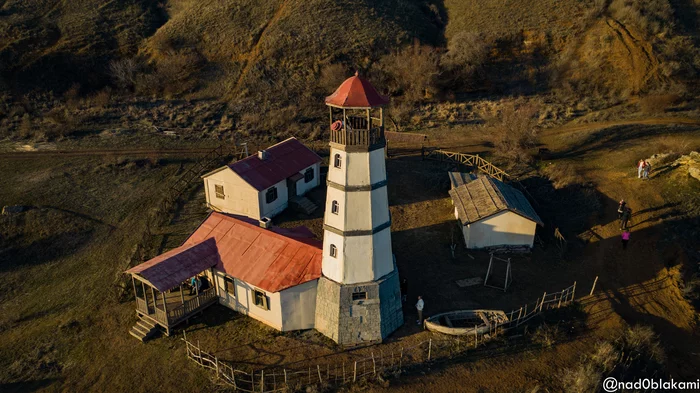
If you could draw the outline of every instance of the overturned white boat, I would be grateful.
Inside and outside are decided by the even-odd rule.
[[[477,333],[488,333],[496,326],[508,322],[508,318],[504,312],[500,310],[461,310],[443,313],[432,316],[426,319],[424,323],[426,329],[432,331],[450,335],[465,335]]]

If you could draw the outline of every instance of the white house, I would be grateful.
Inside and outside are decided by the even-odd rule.
[[[222,167],[202,176],[204,181],[207,205],[215,211],[246,216],[257,220],[266,217],[272,217],[280,213],[287,207],[290,200],[305,193],[320,184],[320,157],[296,139],[292,137],[244,159]]]
[[[449,175],[453,188],[449,191],[455,208],[455,217],[461,222],[466,248],[475,249],[502,246],[533,246],[536,229],[537,225],[543,226],[544,224],[522,192],[500,181],[484,175],[465,174],[452,171]]]

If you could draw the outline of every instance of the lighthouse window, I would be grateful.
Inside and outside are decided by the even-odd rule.
[[[276,200],[278,196],[277,189],[276,187],[271,187],[273,188],[268,189],[266,193],[266,203],[268,203],[268,204]]]
[[[305,171],[304,176],[305,183],[307,183],[311,182],[314,178],[314,172],[313,168],[309,168]]]
[[[337,247],[335,245],[331,244],[330,247],[330,256],[333,257],[337,257]]]
[[[337,168],[341,168],[342,160],[342,159],[339,153],[334,156],[334,167]]]
[[[352,300],[366,300],[367,298],[367,292],[356,292],[352,293]]]
[[[332,204],[331,212],[334,214],[338,214],[339,212],[339,203],[337,201],[333,201]]]

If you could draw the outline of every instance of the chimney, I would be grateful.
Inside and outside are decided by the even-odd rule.
[[[266,217],[262,217],[259,221],[259,225],[261,228],[268,229],[272,226],[272,221],[270,218]]]
[[[269,158],[269,153],[265,150],[261,150],[259,151],[258,152],[258,158],[263,161]]]

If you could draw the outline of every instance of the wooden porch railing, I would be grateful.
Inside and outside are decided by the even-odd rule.
[[[167,312],[158,307],[148,306],[145,299],[136,296],[137,310],[165,327],[174,326],[191,315],[214,303],[217,297],[216,289],[213,287],[202,291],[195,297],[188,300],[172,309],[168,309]]]
[[[353,129],[349,128],[346,130],[343,129],[330,131],[330,142],[346,145],[356,145],[371,146],[382,142],[384,138],[384,130],[380,127],[369,129]]]

